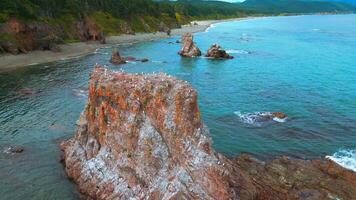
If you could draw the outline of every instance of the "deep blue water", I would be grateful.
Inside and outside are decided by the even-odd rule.
[[[146,63],[130,63],[121,67],[109,64],[111,49],[100,49],[96,53],[82,58],[23,68],[10,72],[0,74],[0,199],[78,199],[73,185],[66,179],[62,167],[58,161],[60,152],[58,142],[74,134],[74,124],[86,102],[85,91],[87,87],[88,75],[96,62],[115,70],[150,73],[162,71],[187,81],[198,91],[200,108],[204,122],[208,125],[216,150],[229,156],[234,156],[242,152],[248,152],[265,159],[284,154],[305,158],[319,158],[343,150],[355,157],[356,141],[356,15],[325,15],[318,16],[274,17],[216,24],[206,32],[195,34],[195,42],[204,53],[212,43],[218,43],[236,58],[232,60],[213,60],[202,58],[182,58],[177,55],[180,45],[168,43],[177,41],[178,37],[143,43],[117,47],[124,56],[147,57],[151,61]],[[238,111],[245,117],[254,112],[276,112],[283,112],[290,118],[284,123],[247,123],[237,115]],[[25,152],[18,155],[10,155],[3,152],[9,146],[25,146]],[[29,95],[20,94],[30,90],[36,93]],[[352,159],[348,159],[350,165],[356,165]]]

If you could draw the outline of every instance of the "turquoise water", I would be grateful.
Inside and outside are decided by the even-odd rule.
[[[248,152],[264,159],[283,154],[305,158],[320,158],[340,151],[355,152],[356,142],[356,15],[275,17],[216,24],[206,32],[195,34],[195,41],[202,51],[206,51],[211,44],[218,43],[236,58],[232,60],[213,60],[202,58],[187,59],[178,57],[179,44],[168,44],[177,41],[177,37],[132,45],[118,46],[122,55],[150,58],[150,63],[130,63],[121,67],[109,64],[111,49],[100,49],[94,54],[81,58],[28,67],[0,74],[0,199],[79,199],[74,185],[67,180],[59,160],[60,151],[58,147],[59,142],[72,136],[74,131],[74,124],[85,104],[88,74],[96,62],[115,70],[123,70],[129,72],[155,72],[162,71],[188,81],[199,92],[199,103],[204,122],[209,126],[216,150],[229,156],[234,156],[242,152]],[[255,112],[276,112],[283,112],[290,118],[284,123],[273,122],[265,123],[247,123],[236,114],[246,117]],[[14,155],[3,152],[10,146],[23,146],[25,150],[23,154]],[[348,164],[353,162],[352,154]]]

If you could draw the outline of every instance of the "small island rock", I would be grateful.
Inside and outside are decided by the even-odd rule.
[[[122,57],[120,55],[119,51],[115,50],[114,51],[113,49],[112,54],[110,62],[114,64],[125,64],[126,62],[126,60]]]
[[[213,44],[209,49],[206,54],[205,56],[210,58],[221,59],[233,59],[234,57],[229,55],[225,50],[221,49],[221,47],[217,44]]]
[[[193,39],[193,34],[191,33],[187,33],[182,35],[182,47],[178,54],[184,57],[196,57],[201,56],[201,52],[199,48],[194,44]]]

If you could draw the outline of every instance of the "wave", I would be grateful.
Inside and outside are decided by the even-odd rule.
[[[251,52],[244,50],[238,50],[233,49],[225,51],[230,54],[251,54]]]
[[[216,27],[216,25],[215,24],[211,24],[205,31],[205,32],[209,32],[209,30]]]
[[[238,116],[241,122],[252,125],[261,126],[272,121],[280,123],[282,123],[286,122],[288,118],[287,117],[282,119],[280,118],[274,117],[274,114],[271,112],[261,112],[243,113],[239,111],[233,113]]]
[[[327,159],[331,160],[336,163],[345,168],[353,171],[356,172],[356,149],[342,149],[338,151],[331,156],[326,156]]]

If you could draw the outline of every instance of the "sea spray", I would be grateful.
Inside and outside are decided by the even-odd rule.
[[[338,151],[331,156],[326,156],[326,158],[331,160],[337,163],[343,167],[345,168],[353,171],[356,172],[356,150],[354,149],[342,149]]]

